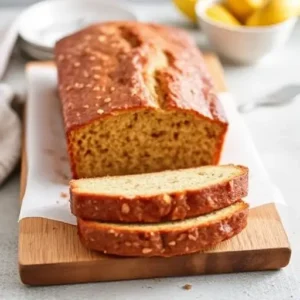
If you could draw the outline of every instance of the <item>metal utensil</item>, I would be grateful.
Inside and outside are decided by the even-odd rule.
[[[293,85],[295,84],[291,85],[285,86],[276,91],[271,93],[261,99],[260,100],[244,104],[238,106],[238,111],[242,113],[247,113],[251,111],[260,107],[282,106],[291,103],[296,97],[296,96],[300,95],[300,85]]]

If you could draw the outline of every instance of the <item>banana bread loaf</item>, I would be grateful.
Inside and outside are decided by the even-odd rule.
[[[60,96],[61,100],[69,154],[73,178],[144,173],[172,169],[186,168],[218,163],[227,127],[227,123],[204,63],[202,55],[191,38],[182,30],[158,25],[133,22],[111,22],[93,25],[59,41],[55,49],[58,72]]]
[[[135,175],[115,176],[96,178],[72,180],[70,184],[71,206],[72,213],[79,218],[93,220],[112,222],[160,222],[170,220],[178,220],[203,215],[230,205],[247,195],[248,189],[248,168],[241,166],[226,165],[222,166],[206,166],[195,168]]]

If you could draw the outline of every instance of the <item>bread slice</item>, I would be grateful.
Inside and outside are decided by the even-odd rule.
[[[230,206],[206,215],[179,221],[154,224],[131,224],[105,223],[78,219],[78,228],[80,237],[83,244],[89,249],[101,251],[105,253],[123,256],[168,256],[181,255],[195,252],[209,248],[239,233],[247,225],[248,205],[242,201],[238,201]]]
[[[113,177],[74,180],[70,182],[71,208],[73,214],[80,218],[94,220],[113,222],[157,222],[171,220],[179,220],[189,217],[199,216],[227,206],[246,196],[248,189],[248,169],[242,166],[228,165],[221,166],[207,166],[195,168],[154,173]]]

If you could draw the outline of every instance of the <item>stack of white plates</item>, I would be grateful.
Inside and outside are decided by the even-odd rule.
[[[115,3],[111,1],[99,0],[48,0],[36,4],[30,7],[21,14],[18,21],[19,25],[20,46],[23,51],[30,56],[36,59],[43,60],[53,59],[53,52],[56,41],[69,34],[87,26],[93,23],[100,22],[118,20],[137,20],[135,14],[127,7]]]

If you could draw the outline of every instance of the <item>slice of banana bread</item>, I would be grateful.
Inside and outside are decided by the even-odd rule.
[[[209,76],[202,56],[193,40],[182,30],[158,25],[133,22],[110,22],[91,26],[59,41],[55,50],[58,70],[59,88],[73,178],[144,173],[173,169],[186,168],[218,163],[227,127],[227,122]]]
[[[80,218],[94,220],[113,222],[157,222],[169,220],[177,220],[208,213],[227,206],[246,196],[248,191],[248,168],[242,166],[228,165],[222,166],[207,166],[195,168],[144,174],[119,176],[85,179],[72,180],[70,183],[71,207],[73,214]]]
[[[244,201],[240,201],[225,208],[203,216],[188,219],[181,221],[153,224],[128,224],[106,223],[78,219],[78,225],[79,235],[83,244],[89,249],[96,250],[109,254],[125,256],[170,256],[187,254],[207,249],[235,235],[245,228],[247,223],[248,210],[248,206]]]

